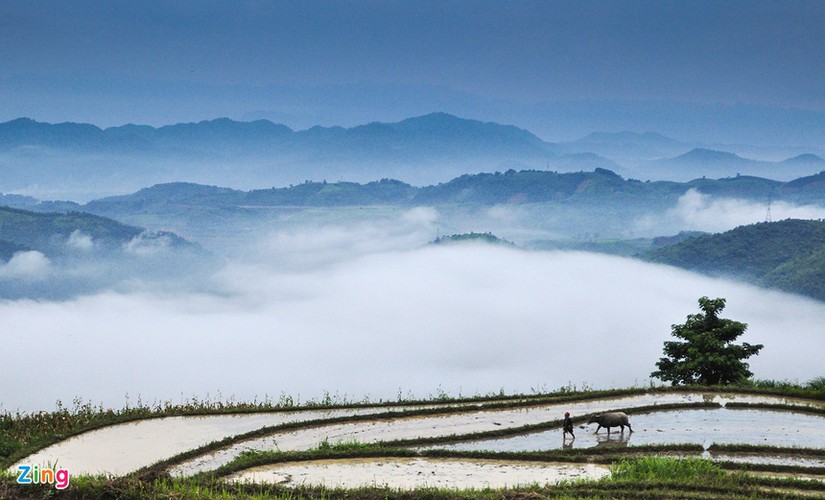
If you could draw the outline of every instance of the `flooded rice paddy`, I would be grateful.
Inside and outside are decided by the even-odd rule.
[[[455,414],[336,424],[292,431],[274,433],[268,436],[242,441],[228,447],[190,459],[172,468],[170,472],[174,475],[185,476],[212,470],[227,464],[246,451],[297,451],[316,447],[324,441],[332,444],[353,441],[363,443],[457,436],[481,432],[515,428],[560,419],[565,410],[577,414],[591,413],[613,408],[628,408],[669,404],[708,402],[727,403],[733,401],[743,403],[779,403],[785,399],[762,396],[709,396],[696,393],[688,394],[669,393],[640,395],[502,410],[483,410]],[[552,440],[556,448],[562,448],[559,430],[547,431],[548,443]],[[624,444],[620,439],[616,438],[605,444]],[[808,405],[806,401],[797,401],[790,404]],[[551,449],[555,447],[549,445],[540,449]]]
[[[400,409],[383,407],[364,407],[347,409],[218,415],[169,417],[141,420],[106,427],[84,433],[48,447],[24,459],[19,463],[58,463],[68,468],[75,474],[94,474],[123,475],[176,455],[225,438],[250,432],[265,427],[297,422],[385,412]],[[8,470],[17,471],[16,465]]]
[[[186,476],[213,470],[230,462],[246,451],[298,451],[316,447],[323,442],[335,443],[357,441],[362,443],[442,437],[521,427],[527,425],[556,420],[562,417],[564,411],[573,411],[580,414],[589,413],[615,407],[628,408],[655,405],[702,402],[707,398],[701,394],[642,394],[609,399],[591,400],[505,409],[492,409],[442,415],[389,419],[366,422],[341,423],[291,431],[279,432],[266,436],[243,441],[222,449],[193,458],[170,469],[173,475]]]
[[[780,447],[825,448],[825,416],[783,411],[748,409],[730,409],[724,408],[690,409],[631,415],[630,420],[634,433],[626,429],[623,433],[615,427],[609,436],[603,428],[596,434],[596,424],[578,426],[575,430],[576,440],[564,440],[558,429],[499,439],[480,440],[437,447],[465,451],[476,450],[516,452],[568,448],[586,448],[604,446],[635,446],[673,444],[698,444],[708,448],[714,444],[738,444]]]
[[[276,464],[249,469],[229,477],[228,480],[237,482],[274,483],[289,486],[323,486],[331,488],[389,487],[403,489],[412,489],[428,487],[470,489],[513,487],[534,484],[544,485],[579,479],[599,479],[610,474],[608,467],[591,464],[560,464],[510,461],[420,458],[383,458],[375,459],[321,460],[286,464]]]
[[[78,474],[123,475],[221,439],[242,435],[265,427],[304,422],[300,428],[275,430],[265,435],[237,441],[222,448],[200,454],[170,467],[169,472],[176,476],[186,476],[214,470],[232,461],[246,451],[300,451],[315,448],[324,443],[333,444],[349,442],[372,443],[387,441],[461,437],[475,433],[516,429],[525,426],[559,421],[566,410],[577,416],[615,409],[626,409],[677,404],[712,403],[782,404],[797,407],[801,411],[782,411],[718,407],[707,409],[664,409],[650,413],[630,414],[634,433],[613,431],[609,437],[604,429],[595,435],[595,424],[576,428],[576,440],[563,441],[560,429],[502,438],[457,442],[432,447],[454,450],[527,451],[608,446],[627,447],[646,445],[693,443],[709,448],[713,444],[744,444],[825,449],[825,416],[803,413],[806,408],[825,409],[825,402],[760,395],[665,392],[565,402],[530,403],[526,406],[507,408],[484,408],[485,403],[469,403],[462,405],[429,405],[394,407],[368,407],[229,415],[171,417],[145,420],[116,425],[88,432],[48,447],[24,459],[20,463],[58,463]],[[418,462],[398,461],[389,469],[384,459],[368,461],[317,465],[305,464],[307,482],[321,469],[331,475],[340,468],[354,467],[361,472],[341,473],[345,476],[364,477],[374,471],[376,479],[388,470],[397,470],[403,476],[418,472]],[[449,477],[457,463],[439,460],[436,465],[431,464],[435,476]],[[414,416],[385,413],[436,407],[444,413]],[[317,420],[362,415],[360,420],[323,424]],[[273,475],[268,481],[275,481],[282,470],[262,469],[254,474]],[[464,460],[462,467],[487,469],[476,463],[471,466]],[[289,473],[290,481],[302,475]],[[821,461],[814,461],[812,467],[820,467]],[[762,463],[758,455],[750,459]]]

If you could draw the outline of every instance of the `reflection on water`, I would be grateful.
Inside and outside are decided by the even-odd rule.
[[[609,435],[602,435],[598,434],[596,435],[597,443],[596,447],[627,447],[631,434],[630,432],[625,433],[615,432]]]
[[[825,448],[825,416],[770,410],[717,408],[713,409],[691,409],[659,412],[629,416],[635,432],[631,433],[612,433],[609,437],[601,432],[596,434],[593,426],[580,425],[576,430],[576,440],[559,446],[558,435],[562,430],[552,430],[506,438],[471,441],[439,447],[456,450],[523,451],[535,451],[564,448],[586,448],[606,446],[634,446],[689,443],[702,445],[707,449],[713,444],[738,444],[809,448]]]

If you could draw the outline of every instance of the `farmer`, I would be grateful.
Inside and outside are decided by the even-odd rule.
[[[569,412],[565,412],[565,416],[563,423],[563,436],[565,440],[568,432],[575,440],[573,428],[573,423]]]

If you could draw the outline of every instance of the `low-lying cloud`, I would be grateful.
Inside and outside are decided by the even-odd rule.
[[[4,281],[19,280],[26,282],[38,282],[43,280],[48,276],[51,266],[50,260],[43,254],[37,251],[22,251],[14,254],[9,261],[4,263],[0,260],[0,280]]]
[[[643,233],[649,233],[659,231],[657,235],[662,235],[661,228],[667,228],[671,231],[680,230],[690,230],[710,232],[723,232],[739,226],[762,222],[768,218],[769,210],[771,220],[798,219],[825,219],[825,207],[813,205],[797,205],[782,201],[759,203],[743,199],[714,197],[700,192],[696,189],[692,189],[679,198],[676,206],[659,215],[650,214],[639,219],[636,224],[637,230]]]
[[[91,251],[94,247],[93,239],[90,235],[86,234],[79,230],[75,230],[70,235],[67,241],[67,248],[84,251]]]
[[[455,395],[504,391],[521,393],[570,385],[605,388],[647,383],[672,326],[699,310],[696,301],[702,295],[729,299],[725,315],[751,325],[743,340],[766,345],[750,365],[758,378],[805,380],[822,375],[821,319],[825,316],[824,303],[628,259],[583,253],[531,252],[486,245],[425,246],[438,214],[416,212],[392,224],[349,228],[343,233],[333,227],[277,232],[209,277],[205,290],[165,292],[137,287],[122,292],[109,291],[61,301],[7,301],[0,303],[0,334],[6,347],[0,354],[3,381],[26,380],[26,384],[5,383],[2,410],[51,409],[57,399],[68,401],[77,397],[117,407],[139,396],[146,401],[222,395],[243,400],[288,394],[307,400],[328,392],[357,398],[394,399],[399,392],[424,397],[442,390]]]

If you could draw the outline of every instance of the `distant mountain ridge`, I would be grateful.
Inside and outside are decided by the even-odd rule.
[[[825,159],[817,155],[809,153],[805,153],[787,159],[781,162],[787,164],[804,164],[825,165]]]
[[[787,182],[749,176],[742,176],[719,179],[698,179],[688,182],[659,181],[645,182],[623,178],[613,171],[598,168],[593,171],[564,173],[530,170],[474,174],[466,174],[443,183],[419,187],[388,178],[361,184],[353,182],[307,182],[286,187],[263,189],[244,190],[182,182],[158,184],[127,195],[100,198],[84,205],[62,202],[46,202],[33,206],[27,198],[22,206],[35,210],[81,210],[112,217],[120,214],[197,207],[242,207],[255,206],[334,207],[388,205],[402,206],[519,205],[533,203],[599,204],[667,208],[691,189],[718,197],[748,199],[763,203],[769,200],[825,205],[825,172]]]
[[[734,153],[704,148],[696,148],[675,157],[658,159],[647,162],[646,168],[656,170],[671,172],[675,178],[694,178],[699,175],[706,177],[720,177],[728,175],[732,172],[769,177],[777,177],[779,173],[796,172],[804,174],[816,169],[825,169],[825,160],[817,155],[809,153],[798,155],[778,162],[754,160],[740,156]]]
[[[265,120],[238,122],[227,118],[159,127],[131,125],[101,129],[92,125],[71,123],[49,124],[23,118],[0,124],[0,167],[6,173],[0,180],[0,192],[24,191],[56,185],[63,189],[77,191],[93,186],[116,191],[183,179],[203,184],[221,184],[247,187],[296,183],[306,180],[344,180],[363,182],[382,177],[393,177],[418,185],[442,181],[464,173],[512,168],[619,168],[615,162],[595,155],[566,155],[528,131],[514,126],[461,118],[444,113],[433,113],[392,123],[376,122],[349,128],[316,126],[300,132]]]
[[[427,115],[406,119],[396,123],[383,123],[375,122],[350,128],[317,126],[303,131],[295,131],[284,125],[265,120],[242,122],[224,118],[156,127],[130,124],[102,129],[94,125],[72,122],[53,124],[38,122],[28,118],[21,118],[0,124],[0,149],[40,146],[71,149],[98,148],[128,152],[177,147],[204,147],[211,150],[232,147],[298,146],[302,144],[324,145],[333,142],[339,142],[372,146],[376,139],[390,147],[405,147],[408,141],[423,141],[431,146],[450,144],[456,147],[463,144],[483,149],[505,147],[516,150],[521,147],[534,148],[534,152],[544,154],[552,152],[553,147],[526,130],[513,126],[460,118],[444,113],[432,113]]]
[[[630,178],[687,180],[705,177],[719,178],[739,173],[787,180],[825,169],[825,160],[812,153],[798,154],[779,163],[751,160],[732,153],[699,147],[652,132],[596,132],[576,141],[549,143],[523,128],[436,112],[391,123],[375,122],[348,128],[317,126],[299,131],[265,120],[242,122],[224,118],[156,127],[130,124],[103,129],[83,123],[44,123],[23,117],[0,124],[0,192],[28,192],[64,190],[70,199],[95,199],[95,195],[81,191],[92,188],[107,193],[134,190],[147,185],[185,180],[201,184],[230,185],[247,190],[258,186],[296,184],[308,180],[368,182],[380,178],[395,178],[414,185],[427,185],[478,172],[541,169],[571,172],[605,168]]]

